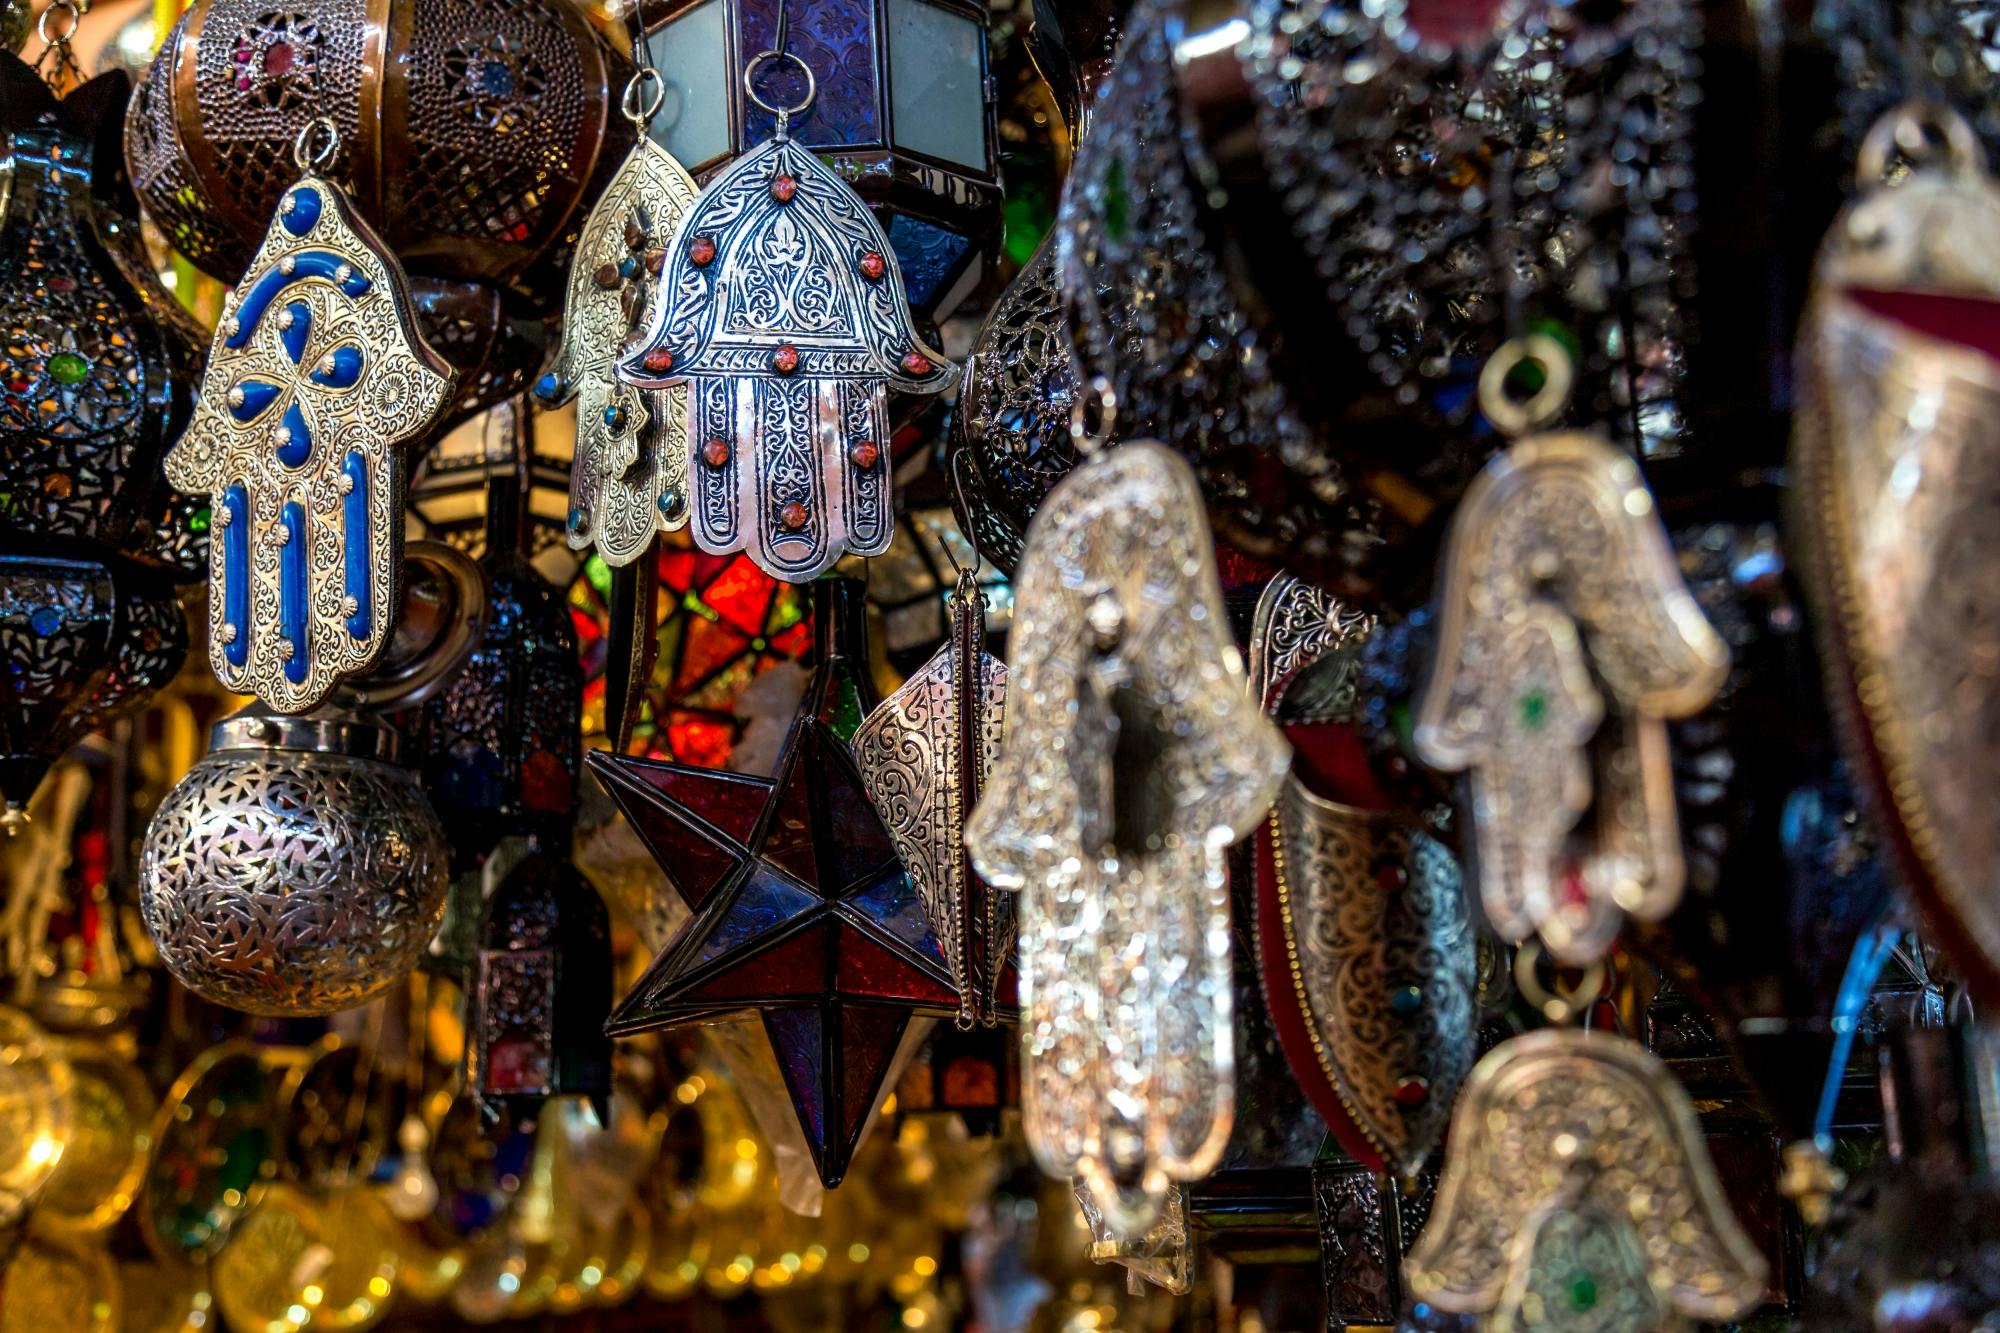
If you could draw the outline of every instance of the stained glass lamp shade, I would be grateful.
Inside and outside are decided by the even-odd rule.
[[[811,645],[810,592],[806,586],[781,583],[760,572],[746,555],[714,556],[696,550],[684,532],[665,534],[654,554],[658,578],[655,618],[658,652],[627,752],[701,767],[728,768],[742,725],[734,710],[742,691],[760,674],[778,663],[805,658]],[[588,737],[605,735],[605,669],[609,646],[611,570],[593,554],[570,587],[569,604],[585,669],[584,730]]]

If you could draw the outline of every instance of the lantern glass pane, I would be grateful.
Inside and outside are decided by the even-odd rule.
[[[895,145],[960,165],[985,175],[987,169],[985,122],[983,36],[979,23],[964,15],[921,0],[888,0],[891,100]]]
[[[731,98],[726,30],[727,12],[724,0],[705,0],[652,31],[649,48],[665,83],[665,98],[651,124],[651,137],[692,171],[731,152],[729,109]]]

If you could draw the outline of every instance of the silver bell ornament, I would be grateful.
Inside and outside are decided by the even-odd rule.
[[[450,854],[444,827],[404,758],[402,737],[376,713],[419,702],[464,658],[484,619],[484,594],[477,567],[450,548],[422,542],[411,546],[401,622],[387,662],[336,696],[336,704],[302,716],[283,716],[256,705],[215,725],[210,750],[166,797],[147,830],[140,863],[140,911],[164,964],[181,984],[212,1002],[256,1014],[289,1017],[322,1015],[363,1005],[404,978],[421,958],[444,913]]]

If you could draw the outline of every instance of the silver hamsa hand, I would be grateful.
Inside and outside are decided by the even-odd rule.
[[[305,168],[330,161],[335,147],[331,122],[320,121],[302,133],[298,156],[303,176],[286,194],[261,247],[223,310],[191,424],[164,461],[169,480],[183,491],[208,494],[213,512],[209,603],[211,664],[223,684],[288,714],[311,710],[342,680],[367,669],[387,646],[399,608],[406,466],[399,445],[422,438],[449,405],[455,373],[420,337],[400,265],[359,219],[337,185]],[[306,144],[315,131],[325,132],[317,158],[309,159]]]

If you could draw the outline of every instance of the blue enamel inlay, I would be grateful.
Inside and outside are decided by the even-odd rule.
[[[290,657],[284,664],[284,674],[294,684],[302,684],[306,680],[308,661],[306,634],[307,599],[307,538],[303,506],[295,501],[285,504],[281,516],[284,538],[281,556],[280,581],[280,618],[282,635],[292,646]]]
[[[64,616],[60,608],[53,606],[44,606],[35,610],[29,618],[30,628],[37,637],[47,638],[58,632],[64,624]]]
[[[256,380],[245,380],[233,387],[241,393],[243,401],[240,405],[232,404],[229,409],[233,418],[240,424],[247,424],[265,411],[280,392],[280,386]]]
[[[311,432],[301,408],[295,400],[286,408],[281,423],[290,436],[277,449],[277,455],[281,463],[294,468],[303,466],[309,458],[312,444]]]
[[[333,252],[314,250],[291,256],[292,272],[288,274],[275,267],[264,273],[247,293],[235,313],[238,329],[225,339],[224,346],[231,349],[239,349],[248,343],[271,304],[281,292],[295,283],[311,279],[322,279],[334,283],[336,271],[345,266],[349,270],[345,281],[337,284],[342,292],[351,297],[358,297],[370,289],[371,283],[358,267]]]
[[[343,534],[346,595],[354,599],[356,610],[345,619],[350,635],[359,640],[368,639],[372,626],[372,606],[369,569],[370,529],[369,522],[367,461],[359,450],[348,453],[342,469],[351,486],[343,501],[344,530]]]
[[[337,389],[351,388],[359,379],[363,364],[362,351],[358,345],[348,344],[335,348],[331,354],[332,365],[331,370],[322,365],[314,370],[309,377],[315,384]]]
[[[289,317],[281,331],[281,342],[289,360],[295,365],[301,362],[310,333],[312,320],[310,307],[303,302],[294,301],[285,307],[285,312]]]
[[[561,377],[551,371],[543,375],[536,381],[533,391],[536,396],[545,402],[554,403],[560,399],[564,386]]]
[[[225,657],[232,667],[241,669],[247,662],[250,632],[248,609],[250,576],[248,543],[250,515],[245,485],[238,483],[227,488],[221,499],[227,520],[223,528],[224,562],[224,622],[233,632],[224,648]]]
[[[289,194],[290,210],[281,212],[282,225],[294,236],[303,237],[311,231],[323,212],[323,199],[318,191],[310,187],[299,187]]]

